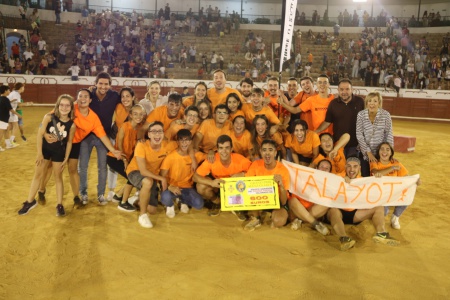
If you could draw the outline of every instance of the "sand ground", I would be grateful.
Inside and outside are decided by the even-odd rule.
[[[418,189],[414,203],[401,218],[402,230],[390,229],[391,234],[403,243],[397,248],[372,243],[371,236],[375,232],[369,220],[347,230],[357,241],[355,248],[347,252],[337,251],[338,242],[335,236],[324,237],[306,226],[296,233],[288,228],[272,229],[266,224],[253,232],[244,232],[240,221],[230,213],[223,213],[217,217],[207,217],[206,210],[194,211],[168,220],[160,206],[158,215],[151,217],[154,229],[142,229],[137,222],[137,213],[120,212],[112,202],[102,208],[91,201],[86,209],[73,210],[68,178],[65,172],[65,204],[68,214],[64,219],[55,216],[55,192],[53,179],[47,188],[47,205],[37,207],[25,216],[18,216],[17,212],[26,197],[34,171],[37,126],[49,108],[29,108],[24,109],[25,128],[29,141],[21,144],[18,148],[0,153],[0,197],[3,208],[0,213],[0,299],[335,299],[450,299],[450,261],[447,257],[450,252],[450,190],[448,186],[450,152],[450,124],[394,121],[394,134],[417,136],[416,152],[408,154],[396,154],[396,158],[406,166],[411,174],[420,173],[423,183]],[[96,162],[92,159],[89,172],[89,197],[96,199]]]

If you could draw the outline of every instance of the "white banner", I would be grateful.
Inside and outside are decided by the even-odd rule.
[[[297,0],[281,0],[285,2],[285,13],[283,23],[284,21],[284,30],[282,33],[282,47],[280,61],[280,73],[284,62],[290,59],[293,31],[294,33],[294,24],[296,12]]]
[[[416,190],[419,175],[408,176],[404,177],[393,177],[385,176],[380,178],[370,177],[359,178],[351,180],[350,184],[346,183],[343,178],[334,174],[306,167],[283,160],[283,163],[289,171],[291,181],[289,192],[298,196],[305,200],[325,206],[330,207],[356,209],[363,209],[381,206],[391,206],[410,205],[413,201]]]

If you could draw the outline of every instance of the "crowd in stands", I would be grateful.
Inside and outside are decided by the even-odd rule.
[[[322,64],[314,66],[315,72],[325,72],[330,78],[333,85],[337,84],[340,78],[347,77],[363,81],[365,86],[377,87],[382,86],[386,87],[390,86],[398,91],[401,88],[424,89],[449,89],[450,74],[449,59],[449,49],[450,33],[443,35],[438,55],[430,55],[430,48],[426,35],[415,41],[411,36],[407,26],[400,27],[388,26],[384,32],[379,27],[371,28],[366,27],[362,32],[359,39],[346,39],[339,36],[339,30],[335,30],[333,34],[329,34],[325,29],[323,33],[314,33],[309,29],[306,38],[319,45],[326,45],[330,46],[329,52],[323,53]],[[305,71],[307,67],[313,65],[310,61],[302,64],[301,59],[295,58],[297,74],[301,76]],[[330,61],[334,62],[333,66]]]
[[[250,31],[241,45],[232,45],[235,57],[226,58],[219,52],[200,49],[201,45],[188,44],[178,39],[181,32],[190,32],[201,35],[232,33],[230,22],[236,22],[239,18],[235,12],[222,18],[220,11],[209,6],[206,10],[201,9],[196,17],[190,9],[184,21],[177,21],[168,3],[148,25],[144,25],[144,16],[133,11],[129,16],[108,10],[98,14],[90,13],[85,7],[81,13],[82,17],[76,25],[75,44],[75,53],[70,57],[69,66],[64,66],[75,81],[79,75],[94,76],[101,70],[119,77],[166,78],[171,77],[170,70],[176,62],[182,68],[196,68],[198,80],[218,68],[227,70],[228,74],[243,75],[257,81],[265,81],[272,70],[272,61],[266,56],[266,45],[261,36]],[[315,33],[310,30],[304,37],[319,45],[331,45],[330,53],[323,54],[321,66],[313,65],[313,50],[307,52],[308,59],[303,61],[300,53],[292,53],[292,59],[286,64],[291,76],[301,77],[313,73],[324,72],[329,76],[332,84],[336,85],[340,78],[348,77],[362,80],[366,86],[390,86],[394,88],[448,89],[450,72],[447,68],[448,64],[449,38],[448,32],[442,39],[442,48],[438,56],[431,57],[428,43],[425,36],[418,40],[412,40],[406,23],[400,24],[394,16],[389,18],[384,10],[377,18],[387,23],[385,32],[378,27],[370,28],[366,27],[358,40],[339,38],[339,24],[335,25],[333,34],[326,31]],[[44,38],[45,33],[41,33],[39,11],[35,8],[28,18],[31,26],[29,45],[23,36],[11,46],[11,55],[3,54],[0,61],[0,72],[22,74],[47,74],[50,69],[58,68],[58,64],[66,64],[67,43],[63,43],[50,50]],[[357,17],[350,17],[346,9],[343,14],[343,25],[350,19],[356,22]],[[19,6],[19,12],[22,17],[26,15],[26,6]],[[430,14],[433,19],[440,15]],[[242,53],[245,63],[241,63]],[[301,38],[301,33],[297,32],[297,36]],[[427,19],[431,17],[425,12]],[[233,25],[238,30],[238,24]]]

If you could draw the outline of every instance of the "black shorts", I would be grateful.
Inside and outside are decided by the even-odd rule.
[[[50,149],[43,147],[42,149],[42,153],[45,160],[50,160],[53,162],[63,162],[65,157],[65,149],[59,148],[57,150],[55,149]]]
[[[361,222],[354,222],[354,217],[357,211],[356,209],[351,211],[348,211],[340,209],[340,210],[342,214],[342,219],[344,224],[357,225]]]
[[[113,170],[121,175],[122,177],[127,178],[127,175],[125,171],[125,166],[123,161],[122,160],[118,160],[114,157],[107,155],[107,165]]]
[[[77,159],[78,161],[79,157],[81,143],[72,143],[72,146],[71,151],[69,155],[69,159]]]
[[[312,158],[310,157],[306,157],[302,155],[297,153],[299,161],[300,162],[302,162],[310,164],[312,162]]]

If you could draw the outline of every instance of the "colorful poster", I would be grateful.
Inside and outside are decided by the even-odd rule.
[[[224,178],[225,183],[222,186],[220,191],[221,199],[221,211],[228,211],[273,209],[279,209],[280,207],[278,192],[278,186],[274,181],[272,176],[255,176],[253,177],[240,177]]]

